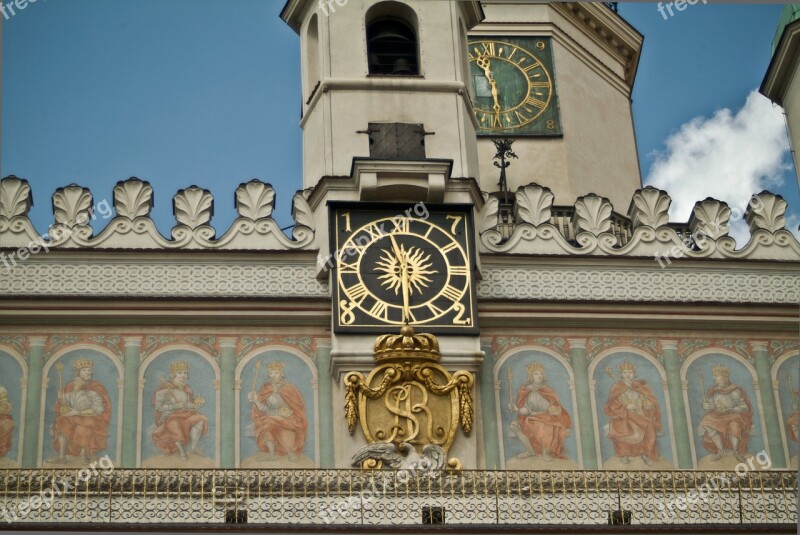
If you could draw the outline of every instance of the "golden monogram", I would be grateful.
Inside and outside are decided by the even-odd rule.
[[[399,445],[408,444],[421,451],[427,446],[440,447],[446,455],[454,440],[459,425],[467,436],[471,432],[473,421],[473,402],[471,394],[474,379],[471,373],[462,370],[451,374],[439,364],[440,356],[438,340],[431,334],[414,334],[413,328],[407,325],[402,328],[400,335],[382,335],[375,342],[374,355],[377,365],[366,378],[360,372],[352,372],[345,375],[346,401],[345,412],[350,433],[354,431],[358,420],[369,444],[379,443]],[[364,468],[378,467],[382,463],[373,458],[361,463]],[[460,468],[460,461],[451,458],[447,463],[448,468]]]

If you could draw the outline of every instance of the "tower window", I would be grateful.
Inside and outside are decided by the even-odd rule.
[[[400,18],[389,16],[376,19],[370,22],[367,28],[367,45],[369,65],[369,74],[374,75],[387,75],[402,76],[419,75],[419,68],[417,34],[414,28]]]

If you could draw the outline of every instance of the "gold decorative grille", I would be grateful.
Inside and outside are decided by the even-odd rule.
[[[479,526],[592,525],[609,524],[611,518],[629,520],[633,524],[795,524],[797,520],[797,473],[788,471],[749,472],[740,476],[733,472],[671,471],[639,472],[583,471],[535,472],[493,471],[428,472],[339,470],[117,470],[89,475],[73,470],[0,470],[0,519],[4,526],[57,524],[63,529],[74,529],[77,523],[174,525],[187,524],[251,524],[271,526],[313,526],[336,525],[369,526],[438,524]]]

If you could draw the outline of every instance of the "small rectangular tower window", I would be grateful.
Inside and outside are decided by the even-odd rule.
[[[425,143],[425,132],[423,124],[389,123],[369,123],[370,157],[376,159],[422,160],[426,158]]]

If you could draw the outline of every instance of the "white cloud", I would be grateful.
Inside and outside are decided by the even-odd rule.
[[[790,168],[788,157],[789,146],[782,110],[754,90],[749,94],[744,106],[735,114],[729,109],[718,110],[711,118],[697,117],[684,124],[665,140],[666,150],[654,152],[655,159],[646,183],[667,191],[673,200],[670,211],[671,221],[688,221],[695,202],[711,197],[727,202],[732,209],[734,218],[738,215],[739,219],[731,222],[731,234],[740,246],[749,240],[749,231],[741,216],[752,194],[781,185],[783,173]]]

